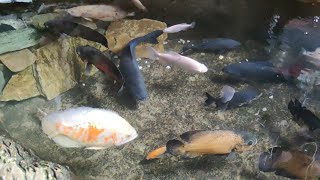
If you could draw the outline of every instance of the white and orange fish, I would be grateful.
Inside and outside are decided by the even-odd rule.
[[[45,115],[42,120],[42,128],[45,134],[46,134],[55,142],[59,145],[66,148],[77,148],[84,147],[87,149],[91,149],[95,150],[104,149],[111,146],[119,146],[124,144],[135,139],[138,135],[135,129],[124,119],[116,113],[109,110],[86,107],[79,107],[77,108],[73,108],[62,111],[55,112]]]
[[[208,68],[203,64],[195,60],[185,56],[183,56],[175,52],[163,53],[158,52],[154,49],[150,47],[148,49],[149,57],[150,59],[157,60],[162,64],[165,65],[175,65],[188,72],[195,73],[204,73],[208,71]]]
[[[196,24],[197,23],[193,22],[189,24],[185,23],[178,24],[168,27],[162,31],[165,33],[176,33],[182,31],[186,31],[186,30],[194,28]]]
[[[122,19],[128,16],[134,16],[135,14],[134,12],[130,13],[129,13],[121,9],[117,6],[111,5],[82,5],[84,6],[79,6],[68,9],[67,8],[67,12],[72,16],[85,18],[84,19],[92,21],[93,19],[97,20],[106,21],[114,21]]]

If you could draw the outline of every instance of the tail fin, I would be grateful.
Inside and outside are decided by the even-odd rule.
[[[235,93],[236,92],[234,88],[231,87],[226,85],[225,87],[224,85],[221,91],[220,96],[222,102],[225,103],[231,100],[233,97]]]
[[[205,92],[205,94],[207,97],[206,101],[205,102],[205,106],[208,106],[214,103],[216,106],[216,101],[218,100],[209,94],[210,93]]]
[[[190,25],[192,26],[189,28],[194,28],[196,24],[196,22],[192,22]]]
[[[154,159],[159,158],[159,156],[163,155],[166,151],[166,146],[162,146],[162,147],[156,149],[151,152],[147,155],[146,160],[150,160]]]
[[[303,109],[302,105],[296,98],[294,102],[291,100],[288,105],[288,108],[291,114],[296,118],[298,118],[299,115]]]
[[[154,60],[156,60],[158,55],[158,53],[154,48],[150,47],[148,47],[147,50],[148,54],[148,58]]]
[[[179,155],[183,154],[182,147],[183,149],[184,143],[176,139],[172,139],[174,140],[169,140],[166,145],[166,148],[167,152],[173,155]]]

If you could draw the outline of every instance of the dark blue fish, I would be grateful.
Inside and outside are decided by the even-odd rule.
[[[113,61],[112,61],[104,54],[97,49],[93,47],[86,45],[88,46],[80,46],[76,48],[76,51],[83,61],[87,61],[87,64],[86,71],[90,70],[92,65],[93,65],[101,71],[107,74],[114,80],[115,80],[120,83],[123,83],[123,78],[121,73],[117,66],[115,65]]]
[[[222,69],[223,72],[229,75],[234,78],[246,81],[263,82],[282,82],[287,79],[286,78],[285,73],[279,69],[273,66],[273,64],[269,62],[262,61],[260,62],[242,62],[228,65]]]
[[[5,24],[0,24],[0,33],[8,31],[15,30],[15,28],[9,25]]]
[[[202,52],[211,53],[222,54],[237,48],[241,45],[241,43],[237,41],[231,39],[223,38],[217,38],[213,39],[207,39],[202,41],[202,42],[195,44],[189,44],[183,47],[182,51],[181,53],[185,55],[188,54],[190,54],[194,52]]]
[[[139,68],[138,63],[136,59],[135,49],[138,44],[143,42],[145,43],[149,43],[154,44],[158,43],[157,37],[158,37],[163,34],[163,30],[156,30],[144,36],[136,38],[130,41],[128,44],[121,53],[120,56],[120,61],[119,68],[124,78],[125,82],[124,87],[129,93],[129,94],[137,100],[140,101],[146,100],[148,96],[148,93],[145,85],[144,78]]]
[[[320,119],[312,112],[305,107],[302,107],[302,105],[296,98],[295,101],[293,101],[291,100],[288,105],[288,108],[293,117],[293,120],[297,122],[300,125],[305,125],[309,127],[309,130],[314,131],[312,130],[319,129],[320,127]]]
[[[66,34],[70,36],[76,37],[80,37],[87,40],[97,42],[105,46],[106,47],[108,47],[108,43],[107,40],[104,35],[103,35],[96,31],[92,29],[77,23],[67,20],[62,20],[58,19],[56,20],[51,20],[44,23],[44,25],[47,29],[48,30],[56,34]]]
[[[262,94],[262,93],[256,90],[249,88],[246,89],[241,91],[235,91],[233,87],[228,86],[224,86],[222,90],[219,98],[216,98],[212,96],[208,93],[206,92],[207,99],[205,102],[205,106],[209,106],[213,104],[218,108],[223,109],[229,109],[243,106],[249,104],[253,101],[259,98]]]

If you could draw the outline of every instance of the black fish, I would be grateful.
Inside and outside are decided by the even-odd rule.
[[[302,105],[296,98],[294,102],[291,100],[288,105],[288,108],[290,112],[293,116],[293,120],[295,120],[299,125],[303,125],[304,124],[308,126],[310,128],[308,129],[312,131],[319,128],[320,128],[320,119],[313,113],[305,107],[302,107]]]
[[[148,93],[144,82],[144,78],[139,68],[138,64],[136,60],[135,49],[138,44],[143,42],[146,43],[150,43],[154,44],[158,43],[157,37],[158,37],[163,34],[163,30],[156,30],[144,36],[136,38],[130,41],[128,44],[121,53],[120,56],[120,61],[119,68],[124,78],[125,82],[125,87],[128,91],[130,95],[134,97],[137,100],[142,101],[147,99]]]
[[[15,30],[15,28],[9,25],[5,24],[0,24],[0,33],[8,31]]]
[[[117,66],[115,65],[113,61],[112,61],[105,55],[97,49],[93,47],[86,45],[88,46],[80,46],[76,48],[77,55],[78,54],[81,58],[81,59],[88,62],[87,64],[87,68],[89,68],[93,65],[99,69],[101,71],[109,75],[110,77],[118,82],[123,83],[123,78],[121,73]]]
[[[184,46],[181,53],[185,55],[188,54],[195,52],[202,52],[213,53],[222,54],[234,49],[238,48],[241,44],[240,42],[231,39],[223,38],[216,38],[214,39],[210,39],[204,40],[201,42],[197,44],[191,44]]]
[[[233,87],[228,86],[224,86],[222,90],[219,98],[216,98],[212,96],[208,93],[206,92],[207,99],[205,102],[205,106],[208,106],[214,103],[217,108],[228,109],[238,107],[249,104],[254,100],[258,99],[262,94],[262,93],[256,90],[249,88],[246,89],[241,91],[235,91]]]
[[[51,20],[46,22],[45,21],[44,26],[50,31],[51,31],[56,34],[66,34],[70,36],[76,37],[80,37],[91,41],[97,42],[105,46],[106,47],[108,47],[108,43],[106,38],[103,35],[96,31],[92,29],[77,23],[71,21],[65,20]]]
[[[242,62],[228,65],[222,69],[223,72],[229,75],[234,78],[246,81],[263,82],[282,82],[288,79],[281,70],[273,66],[273,64],[267,61],[262,61],[260,62]]]

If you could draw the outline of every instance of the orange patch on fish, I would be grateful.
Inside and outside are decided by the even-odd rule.
[[[116,133],[112,133],[111,137],[114,143],[117,141],[117,137]]]
[[[98,136],[104,131],[103,129],[99,129],[94,125],[93,125],[90,123],[88,127],[88,136],[87,141],[97,141]]]
[[[63,133],[66,135],[70,133],[73,129],[73,127],[63,126]]]
[[[73,135],[73,138],[77,139],[81,138],[79,137],[84,134],[85,129],[83,128],[81,128],[77,131],[73,132],[72,137]]]
[[[161,155],[165,153],[166,151],[166,146],[162,146],[162,147],[156,149],[151,152],[147,155],[146,159],[149,160],[157,158]]]
[[[55,129],[60,129],[61,125],[62,126],[61,122],[57,122],[55,126],[57,128]]]

